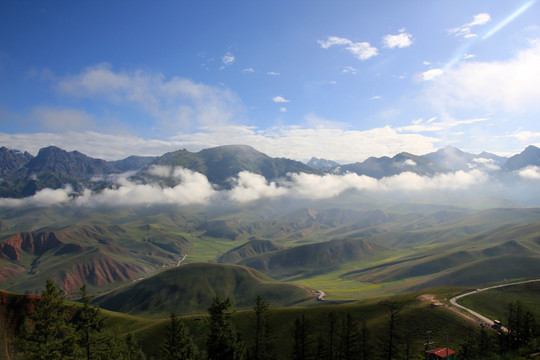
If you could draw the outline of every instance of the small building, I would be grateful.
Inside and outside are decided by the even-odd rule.
[[[454,360],[456,359],[456,352],[453,350],[449,348],[436,348],[438,349],[431,350],[427,352],[429,360],[439,360],[443,359]]]

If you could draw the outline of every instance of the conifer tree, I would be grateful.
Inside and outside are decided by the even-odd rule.
[[[238,334],[232,322],[232,305],[229,298],[222,300],[220,296],[216,295],[213,300],[212,304],[208,309],[210,317],[209,322],[210,331],[206,340],[208,360],[241,360],[245,359],[245,345],[240,339]]]
[[[354,360],[359,358],[360,342],[360,335],[357,326],[350,313],[351,312],[347,312],[346,318],[342,322],[341,340],[340,353],[340,359],[345,360]]]
[[[90,304],[91,297],[87,294],[86,283],[80,289],[80,294],[83,305],[79,309],[73,320],[76,332],[78,336],[78,342],[83,354],[83,358],[88,360],[98,358],[102,350],[98,349],[98,345],[102,344],[102,339],[98,337],[103,327],[106,316],[101,313],[99,308],[91,305]]]
[[[275,358],[271,335],[269,320],[269,305],[265,302],[261,296],[257,296],[255,300],[255,305],[253,309],[255,313],[254,336],[254,341],[253,346],[250,352],[250,359],[255,360],[262,360],[273,359]]]
[[[296,318],[294,324],[293,336],[294,340],[293,346],[292,357],[293,360],[308,360],[312,359],[312,351],[311,327],[304,314],[300,315],[302,316]]]
[[[161,355],[161,359],[166,360],[194,360],[199,358],[198,350],[189,333],[189,329],[185,326],[184,322],[179,319],[173,311],[170,316],[170,326],[168,329],[168,333],[162,348]]]
[[[70,310],[65,304],[65,298],[63,293],[50,278],[46,282],[45,288],[42,292],[41,299],[27,321],[25,321],[25,328],[21,343],[21,348],[24,354],[25,358],[35,360],[73,359],[76,348],[76,339],[74,329],[70,322]]]

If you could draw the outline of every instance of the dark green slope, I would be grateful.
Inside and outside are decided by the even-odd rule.
[[[314,301],[313,296],[304,288],[294,285],[280,283],[255,270],[243,266],[207,263],[193,263],[173,268],[143,280],[122,287],[96,299],[95,303],[106,309],[134,314],[143,314],[159,316],[165,316],[173,311],[179,314],[204,313],[212,302],[214,296],[219,295],[223,298],[230,297],[237,309],[253,307],[253,301],[259,294],[272,306],[289,306],[308,301]]]
[[[426,277],[419,286],[429,286],[460,285],[467,286],[515,278],[540,276],[540,223],[526,225],[514,224],[507,224],[485,232],[451,244],[443,244],[437,247],[394,261],[366,268],[342,275],[353,280],[379,283],[395,281],[418,277]]]
[[[217,262],[222,263],[236,263],[245,259],[248,258],[266,253],[283,249],[283,247],[278,246],[269,240],[261,240],[253,239],[245,243],[240,246],[233,249],[220,256],[217,260]]]
[[[325,273],[334,270],[340,265],[349,262],[364,260],[371,257],[390,251],[380,246],[372,244],[364,240],[340,239],[326,242],[304,245],[277,251],[249,258],[240,262],[240,264],[249,266],[281,279],[294,277],[298,278],[312,275]]]

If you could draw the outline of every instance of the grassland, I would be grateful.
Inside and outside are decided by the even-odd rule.
[[[507,310],[510,303],[521,302],[524,310],[532,312],[536,319],[540,319],[540,282],[530,283],[493,289],[481,292],[465,297],[459,301],[460,304],[482,314],[491,319],[499,319],[504,323],[508,316]]]

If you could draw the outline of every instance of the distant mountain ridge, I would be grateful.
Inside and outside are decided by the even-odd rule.
[[[230,181],[244,171],[264,176],[267,181],[273,181],[293,173],[323,174],[328,173],[336,174],[355,173],[380,179],[406,172],[411,172],[425,176],[464,170],[478,169],[492,174],[512,172],[528,166],[540,166],[540,149],[531,145],[521,153],[508,158],[485,152],[474,154],[464,152],[454,147],[446,147],[435,152],[420,156],[404,152],[391,157],[371,157],[362,162],[341,165],[329,160],[312,158],[308,164],[285,158],[273,158],[247,145],[225,145],[193,152],[184,149],[164,154],[158,157],[131,156],[123,160],[107,161],[90,157],[77,151],[68,152],[55,146],[51,146],[41,149],[37,156],[4,147],[0,148],[0,197],[20,198],[32,195],[44,188],[59,189],[69,184],[76,192],[86,188],[99,190],[110,185],[106,180],[107,176],[133,171],[138,181],[143,183],[153,181],[149,167],[156,165],[182,167],[205,175],[211,183],[222,188],[230,188],[234,185]]]

